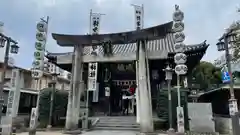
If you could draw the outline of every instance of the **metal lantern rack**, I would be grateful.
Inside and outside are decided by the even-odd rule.
[[[183,53],[185,49],[185,45],[183,42],[185,39],[185,34],[183,33],[184,27],[183,18],[184,20],[184,13],[180,10],[178,5],[175,5],[175,11],[173,14],[173,27],[175,43],[174,47],[176,52],[177,52],[174,57],[174,62],[176,63],[175,72],[177,75],[177,85],[178,92],[177,90],[178,95],[178,99],[177,116],[177,130],[179,133],[183,133],[185,132],[184,123],[184,111],[182,106],[181,108],[181,104],[180,85],[180,75],[185,75],[187,72],[188,68],[185,64],[187,60],[187,58],[186,54]]]

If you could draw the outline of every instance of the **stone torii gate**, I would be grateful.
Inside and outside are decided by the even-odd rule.
[[[83,64],[83,50],[84,46],[97,46],[101,45],[105,42],[109,42],[112,44],[122,44],[137,43],[136,60],[138,64],[136,67],[138,67],[137,72],[136,71],[139,84],[138,85],[140,104],[138,105],[140,109],[140,132],[145,133],[153,132],[153,128],[152,107],[151,98],[150,81],[148,81],[148,70],[147,60],[148,60],[147,56],[146,45],[148,41],[153,40],[159,39],[164,37],[167,29],[162,25],[153,27],[149,28],[135,31],[131,31],[127,32],[106,34],[90,35],[69,35],[59,34],[53,33],[52,35],[59,45],[65,47],[74,47],[73,59],[72,66],[72,96],[73,98],[72,111],[74,111],[74,116],[69,114],[72,117],[67,117],[66,121],[70,121],[72,124],[72,126],[76,128],[78,123],[78,119],[80,107],[80,97],[84,90],[84,84],[82,80]],[[108,57],[113,57],[111,56],[105,56]],[[172,23],[169,24],[172,25]]]

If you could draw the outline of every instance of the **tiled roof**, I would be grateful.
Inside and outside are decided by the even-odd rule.
[[[148,41],[147,45],[147,49],[149,52],[154,51],[165,51],[169,53],[175,53],[174,48],[174,42],[173,33],[167,33],[165,37],[157,40]],[[136,43],[130,43],[132,44],[127,44],[113,45],[113,54],[124,54],[135,53],[136,51]],[[200,49],[207,46],[208,45],[204,42],[199,44],[193,45],[187,45],[185,52],[186,51],[190,51],[198,49]],[[71,52],[67,52],[69,53],[48,53],[48,56],[54,56],[69,55],[73,53]],[[86,55],[90,55],[91,48],[90,46],[86,46],[85,48],[84,46],[84,50],[83,54]],[[101,46],[99,46],[99,55],[103,55],[103,47]]]
[[[152,51],[166,50],[168,52],[172,52],[174,51],[173,46],[174,42],[173,38],[173,34],[167,34],[165,38],[160,39],[156,40],[148,41],[147,46],[147,50],[151,52]],[[129,44],[125,44],[113,45],[113,54],[118,54],[135,53],[136,51],[136,43],[133,43]],[[90,55],[90,53],[91,47],[85,47],[84,50],[84,54],[86,55]],[[103,47],[101,46],[99,46],[99,55],[102,55],[103,53]]]

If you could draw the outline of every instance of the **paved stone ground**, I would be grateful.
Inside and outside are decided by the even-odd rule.
[[[91,131],[80,134],[83,135],[136,135],[137,132],[133,131],[114,131],[98,130],[94,130],[96,131]],[[50,132],[50,131],[48,132],[37,132],[36,135],[65,135],[60,131],[54,131]],[[23,132],[25,133],[20,133],[16,135],[28,135],[28,132]],[[167,135],[165,134],[158,134],[161,135]]]

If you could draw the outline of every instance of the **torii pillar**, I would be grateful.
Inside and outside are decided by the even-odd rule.
[[[75,45],[74,47],[74,51],[72,65],[72,73],[71,84],[71,88],[69,94],[67,110],[67,115],[66,119],[65,128],[68,130],[73,130],[78,128],[79,115],[80,111],[80,98],[84,90],[84,86],[80,86],[85,84],[83,83],[82,82],[83,64],[82,58],[83,46],[81,45]]]
[[[138,70],[139,71],[138,73],[139,85],[138,90],[140,98],[140,132],[143,133],[151,133],[154,131],[153,126],[153,120],[152,109],[152,105],[151,92],[148,86],[150,85],[148,79],[148,74],[147,70],[150,70],[146,68],[149,67],[145,64],[147,64],[146,60],[146,44],[146,40],[141,40],[140,45],[138,42],[139,48],[139,53]]]

